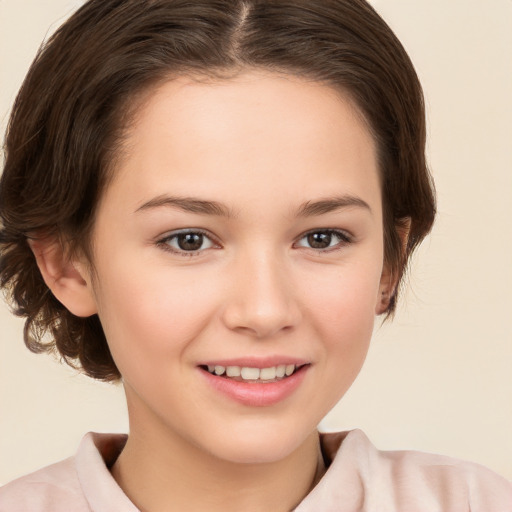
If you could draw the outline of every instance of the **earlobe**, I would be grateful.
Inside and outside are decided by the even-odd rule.
[[[391,271],[390,268],[389,262],[385,262],[381,277],[379,292],[375,313],[379,315],[387,312],[396,292],[399,282],[398,275]],[[411,218],[407,217],[400,220],[395,226],[396,233],[398,234],[400,241],[400,260],[398,264],[398,268],[402,268],[405,263],[411,225]]]
[[[395,287],[394,282],[391,276],[388,272],[383,272],[381,280],[381,285],[379,288],[379,295],[376,306],[375,311],[375,315],[380,315],[386,312],[390,305],[392,299],[395,292]]]
[[[56,298],[73,314],[79,317],[88,317],[97,313],[97,308],[89,278],[85,271],[84,266],[68,258],[61,243],[55,239],[30,239],[28,243],[35,257],[39,269],[46,284]]]

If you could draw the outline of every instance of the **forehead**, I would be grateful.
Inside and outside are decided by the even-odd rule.
[[[374,141],[361,114],[347,96],[326,85],[293,76],[256,71],[251,71],[227,80],[200,79],[183,77],[167,81],[146,93],[126,133],[124,149],[115,170],[114,188],[123,196],[140,202],[158,194],[168,193],[189,195],[192,187],[195,195],[217,195],[219,200],[232,201],[235,195],[245,194],[245,201],[258,200],[258,194],[274,195],[283,203],[286,198],[298,193],[297,201],[308,200],[308,194],[329,195],[329,190],[339,185],[349,189],[371,187],[370,194],[379,193]],[[350,193],[362,192],[357,190],[341,190]]]

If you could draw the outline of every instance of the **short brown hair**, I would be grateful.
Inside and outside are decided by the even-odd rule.
[[[136,96],[157,82],[173,76],[199,73],[207,76],[226,77],[251,67],[292,74],[322,82],[348,94],[365,117],[377,144],[383,197],[385,259],[399,283],[411,253],[431,228],[436,211],[432,181],[425,160],[425,117],[422,90],[412,64],[394,33],[365,0],[123,0],[89,0],[40,48],[14,104],[5,142],[5,167],[0,183],[0,285],[6,291],[15,313],[26,318],[24,341],[33,352],[58,351],[69,364],[100,380],[116,380],[121,376],[113,361],[98,317],[80,318],[73,315],[48,291],[26,240],[41,233],[65,238],[74,247],[86,251],[97,204],[108,179],[108,172],[119,146],[121,134]],[[410,219],[410,235],[404,252],[398,231],[406,219]],[[395,310],[396,292],[389,303],[388,314]]]

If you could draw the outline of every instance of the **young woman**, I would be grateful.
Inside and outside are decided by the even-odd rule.
[[[123,381],[129,411],[130,435],[87,434],[74,457],[10,483],[0,490],[0,511],[159,511],[242,510],[246,511],[465,510],[488,512],[512,509],[512,486],[482,466],[417,452],[378,452],[360,431],[321,436],[315,427],[351,386],[365,359],[376,315],[391,315],[408,258],[433,225],[436,204],[424,154],[425,126],[421,88],[409,58],[392,32],[367,3],[359,0],[299,1],[265,1],[91,0],[66,22],[38,55],[16,100],[6,140],[6,163],[0,184],[1,280],[18,315],[26,317],[25,342],[34,352],[55,350],[94,379]]]

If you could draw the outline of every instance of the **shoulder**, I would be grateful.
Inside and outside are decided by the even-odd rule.
[[[405,504],[415,500],[424,503],[430,502],[433,506],[441,506],[443,510],[449,511],[466,510],[474,512],[512,512],[512,484],[504,478],[482,465],[449,457],[415,451],[377,451],[376,460],[376,470],[384,486],[395,489],[397,498]]]
[[[93,510],[120,510],[136,512],[136,509],[124,494],[110,474],[109,467],[121,452],[127,439],[127,435],[87,433],[83,438],[77,452],[74,456],[17,479],[0,488],[0,512],[89,512]]]
[[[414,451],[383,451],[376,449],[363,432],[359,430],[349,432],[322,435],[322,444],[325,458],[332,463],[319,484],[324,487],[321,491],[326,499],[339,503],[339,498],[352,502],[360,510],[419,512],[438,510],[445,512],[512,512],[512,484],[502,477],[481,465],[444,456]]]
[[[81,489],[74,463],[74,456],[58,463],[49,466],[15,480],[0,488],[0,512],[45,512],[49,511],[56,512],[61,512],[73,510],[79,512],[89,510]]]

